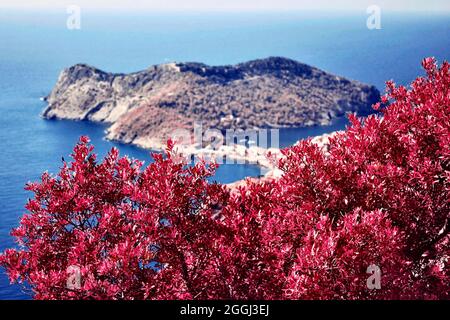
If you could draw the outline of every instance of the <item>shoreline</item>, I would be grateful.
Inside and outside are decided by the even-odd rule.
[[[226,158],[224,162],[215,162],[220,165],[225,164],[245,164],[258,166],[264,174],[262,174],[258,177],[254,177],[248,176],[243,179],[230,183],[224,185],[233,190],[247,183],[247,181],[262,182],[281,178],[283,172],[277,168],[278,161],[283,157],[282,150],[285,148],[264,148],[256,146],[248,147],[241,145],[235,144],[231,146],[223,145],[216,150],[212,149],[210,145],[202,148],[195,144],[187,145],[175,144],[174,151],[179,155],[181,160],[187,163],[191,163],[202,159],[208,161]],[[127,144],[143,149],[155,152],[163,152],[167,145],[156,139],[143,138],[141,137]],[[323,134],[309,138],[311,142],[319,146],[325,154],[328,150],[329,138],[343,131],[339,130],[332,132]],[[124,142],[114,139],[110,139],[105,135],[105,139],[122,143]],[[306,139],[300,139],[291,146],[295,146],[299,141]]]

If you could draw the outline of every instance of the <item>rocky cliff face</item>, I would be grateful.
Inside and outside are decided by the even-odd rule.
[[[82,63],[71,67],[62,72],[55,87],[47,98],[48,106],[42,115],[47,118],[82,120],[110,123],[108,138],[128,143],[134,143],[151,148],[157,148],[175,128],[185,128],[192,130],[194,122],[201,121],[203,128],[213,128],[221,130],[278,127],[297,127],[328,124],[333,118],[341,116],[350,111],[364,115],[371,112],[371,105],[379,100],[379,91],[374,87],[329,74],[316,68],[286,58],[268,58],[230,66],[209,66],[199,63],[175,63],[153,66],[143,71],[130,74],[118,74],[108,73]]]

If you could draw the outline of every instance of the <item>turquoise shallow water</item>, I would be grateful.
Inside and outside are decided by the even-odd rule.
[[[66,30],[66,13],[42,13],[2,11],[0,17],[0,251],[14,245],[8,231],[17,224],[28,195],[22,188],[27,181],[37,179],[43,171],[57,172],[63,155],[66,159],[80,135],[89,135],[96,147],[96,151],[103,155],[114,145],[124,154],[150,162],[148,151],[102,140],[104,127],[85,122],[47,121],[38,116],[46,104],[38,99],[48,94],[55,82],[61,69],[76,63],[83,62],[114,72],[130,72],[143,69],[150,65],[172,61],[198,61],[210,64],[225,64],[272,56],[285,56],[316,66],[330,72],[376,85],[381,90],[385,80],[390,79],[406,84],[420,74],[420,60],[426,56],[436,56],[439,60],[448,59],[450,50],[450,17],[437,15],[386,15],[382,17],[382,30],[370,31],[366,28],[366,13],[347,15],[293,13],[277,14],[154,14],[124,15],[88,12],[82,12],[82,29],[75,31]],[[299,139],[345,128],[346,120],[338,120],[332,126],[301,129],[288,129],[280,131],[280,145],[286,147]],[[220,167],[215,179],[225,183],[260,174],[258,167],[249,165],[229,165]],[[0,299],[25,299],[30,297],[15,286],[10,286],[2,269],[0,275]]]

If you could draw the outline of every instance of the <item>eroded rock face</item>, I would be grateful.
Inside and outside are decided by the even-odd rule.
[[[111,123],[107,138],[128,143],[135,143],[148,148],[158,148],[176,128],[193,129],[194,122],[201,122],[204,129],[212,128],[221,130],[232,129],[245,129],[277,127],[298,127],[328,124],[333,118],[341,116],[350,111],[365,115],[371,112],[371,105],[379,100],[380,95],[375,87],[329,74],[316,68],[286,58],[269,58],[228,66],[209,66],[199,63],[175,63],[153,66],[143,71],[130,74],[119,74],[107,73],[82,63],[71,67],[62,72],[55,87],[47,98],[48,106],[42,115],[47,118],[82,120]]]

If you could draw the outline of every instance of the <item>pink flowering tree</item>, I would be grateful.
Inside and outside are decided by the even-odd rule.
[[[9,273],[11,281],[25,282],[33,289],[35,299],[406,299],[450,299],[449,249],[450,189],[450,84],[449,65],[446,61],[440,67],[429,57],[422,62],[427,74],[414,81],[410,89],[387,82],[387,93],[376,107],[382,113],[361,120],[351,115],[348,130],[333,136],[326,151],[307,140],[283,151],[285,156],[278,164],[284,175],[278,180],[251,182],[232,191],[226,186],[209,183],[206,179],[214,174],[215,166],[204,162],[191,167],[179,162],[170,142],[165,155],[154,155],[154,162],[144,169],[139,161],[119,157],[117,149],[113,149],[102,162],[97,160],[87,137],[82,137],[74,150],[71,163],[64,163],[57,177],[45,173],[40,182],[26,185],[35,194],[25,207],[28,211],[12,234],[17,240],[19,248],[6,250],[0,257],[0,263]],[[71,285],[74,270],[78,280]]]

